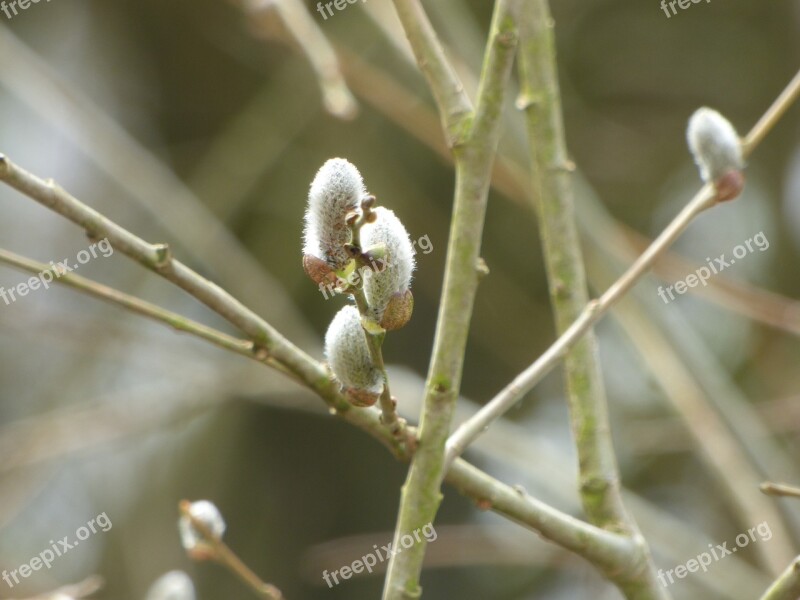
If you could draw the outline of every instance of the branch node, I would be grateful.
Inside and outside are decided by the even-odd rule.
[[[168,244],[152,244],[152,249],[155,254],[155,259],[153,266],[158,270],[164,270],[171,266],[172,262],[172,254]]]
[[[253,355],[256,360],[260,362],[266,362],[270,358],[270,354],[267,348],[263,346],[254,343],[252,349]]]

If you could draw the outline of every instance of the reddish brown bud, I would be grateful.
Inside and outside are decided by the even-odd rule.
[[[307,254],[303,256],[303,267],[306,273],[313,282],[319,285],[328,285],[337,283],[337,276],[334,270],[323,260],[312,255]]]
[[[404,292],[398,292],[393,294],[379,323],[383,329],[390,331],[399,329],[406,325],[413,313],[414,300],[412,292],[409,289]]]
[[[734,199],[740,195],[745,185],[745,178],[743,173],[738,170],[732,170],[727,172],[714,182],[717,193],[716,201],[721,202]]]
[[[354,406],[361,407],[369,407],[374,405],[380,397],[380,393],[374,393],[366,389],[350,388],[345,388],[343,391],[345,396]]]

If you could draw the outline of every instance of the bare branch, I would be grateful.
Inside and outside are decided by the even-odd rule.
[[[622,276],[599,298],[588,303],[580,315],[572,324],[535,362],[519,375],[472,418],[458,427],[449,440],[449,457],[459,456],[481,433],[488,426],[512,407],[564,358],[569,351],[592,327],[618,301],[650,270],[654,263],[675,241],[698,215],[715,204],[717,193],[712,184],[706,184]],[[799,94],[793,90],[800,87],[800,77],[796,77],[766,114],[782,115],[788,106]],[[744,150],[745,154],[751,153],[776,121],[762,118],[744,140],[751,140]]]

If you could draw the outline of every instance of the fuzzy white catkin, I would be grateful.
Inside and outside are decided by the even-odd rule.
[[[317,173],[310,187],[307,210],[305,214],[304,253],[326,261],[331,267],[338,270],[346,266],[350,259],[345,247],[351,240],[351,232],[345,221],[347,214],[358,209],[361,201],[367,194],[363,180],[357,168],[346,159],[335,158],[327,160]]]
[[[196,519],[205,525],[216,539],[220,539],[224,533],[226,526],[221,514],[217,507],[209,501],[205,500],[192,502],[189,509],[190,514]],[[179,531],[183,547],[187,550],[192,550],[203,543],[204,537],[201,533],[194,528],[189,518],[185,516],[181,516],[179,520]]]
[[[703,107],[697,110],[690,119],[687,130],[687,139],[690,150],[699,169],[702,179],[708,183],[717,181],[728,172],[741,170],[744,166],[741,139],[732,124],[718,112],[712,109]]]
[[[379,394],[383,388],[383,378],[381,373],[374,365],[367,345],[366,334],[362,328],[359,311],[355,306],[349,305],[342,308],[335,316],[328,328],[325,338],[325,355],[331,369],[337,380],[347,388],[358,390],[365,390],[374,394]]]
[[[369,317],[380,323],[389,302],[394,294],[406,292],[409,288],[415,264],[413,245],[405,228],[393,211],[382,207],[373,210],[377,216],[376,220],[363,226],[361,233],[361,245],[365,251],[372,247],[382,244],[386,247],[385,265],[378,264],[378,271],[364,270],[364,290],[370,313]]]
[[[181,571],[175,570],[166,573],[154,582],[147,594],[145,600],[195,600],[196,596],[193,584],[189,576],[185,573]]]

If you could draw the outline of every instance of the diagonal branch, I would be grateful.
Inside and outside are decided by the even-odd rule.
[[[358,111],[358,104],[349,89],[341,71],[341,65],[332,46],[301,0],[242,0],[240,4],[254,26],[264,35],[269,29],[260,19],[269,19],[269,12],[274,10],[280,18],[298,50],[305,55],[315,72],[322,96],[323,103],[327,111],[338,118],[349,120],[354,118]]]
[[[520,76],[522,91],[518,104],[526,116],[534,206],[537,212],[551,299],[558,333],[562,334],[578,316],[589,300],[585,269],[582,258],[575,216],[571,173],[575,168],[568,159],[556,63],[553,21],[547,0],[530,0],[520,21]],[[590,330],[566,356],[565,372],[573,434],[577,450],[580,476],[580,493],[584,510],[590,522],[609,530],[622,532],[636,539],[636,562],[641,566],[631,582],[625,579],[630,573],[615,574],[611,578],[629,598],[667,598],[668,594],[658,582],[649,550],[635,522],[623,505],[619,472],[611,438],[607,402],[594,334]]]
[[[763,595],[759,600],[797,600],[800,596],[800,557],[797,557],[786,570]]]
[[[569,351],[615,303],[625,295],[654,264],[685,230],[697,215],[715,204],[716,192],[712,184],[705,184],[687,205],[617,281],[599,298],[588,303],[575,321],[537,360],[518,376],[470,419],[457,428],[448,441],[450,448],[449,458],[460,455],[493,421],[499,418],[512,407],[563,359]],[[751,153],[777,121],[777,117],[769,118],[763,117],[744,139],[743,145],[745,157]],[[782,115],[790,104],[800,95],[800,75],[793,80],[765,115]]]
[[[151,303],[73,273],[62,273],[48,264],[42,263],[0,248],[0,262],[35,275],[49,273],[54,281],[119,306],[137,314],[165,324],[178,331],[194,335],[217,346],[239,354],[252,354],[253,346],[252,342],[232,336]]]
[[[393,0],[396,10],[408,38],[417,61],[426,78],[437,104],[449,145],[456,148],[463,140],[474,109],[457,74],[450,63],[427,15],[419,0]]]
[[[381,411],[376,408],[362,409],[353,408],[332,382],[325,367],[283,338],[270,326],[218,287],[168,256],[167,247],[149,244],[79,201],[52,182],[47,183],[0,155],[0,180],[98,236],[108,239],[113,247],[183,288],[234,323],[248,328],[257,339],[270,342],[268,348],[199,326],[170,312],[72,274],[63,275],[55,280],[172,326],[232,351],[272,365],[297,379],[323,399],[331,412],[368,433],[383,444],[400,460],[410,460],[411,454],[404,445],[399,444],[381,420]],[[582,522],[494,479],[460,458],[450,468],[445,479],[479,505],[491,509],[584,557],[601,569],[607,568],[607,557],[617,557],[621,561],[633,556],[633,548],[624,537]],[[2,261],[32,272],[42,272],[48,266],[5,252]],[[169,266],[164,265],[164,258],[169,259]]]

